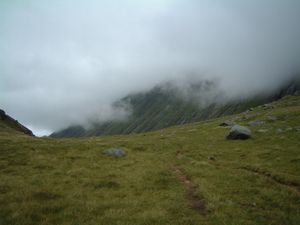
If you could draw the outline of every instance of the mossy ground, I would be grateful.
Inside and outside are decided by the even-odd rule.
[[[50,224],[101,224],[105,225],[148,224],[184,224],[188,225],[199,224],[225,224],[232,225],[249,224],[299,225],[300,220],[300,132],[297,128],[300,124],[300,97],[293,96],[285,98],[266,107],[258,107],[251,112],[182,126],[178,126],[154,132],[134,135],[65,139],[33,138],[23,135],[0,123],[0,225]],[[245,141],[232,141],[224,140],[229,128],[218,127],[220,123],[228,118],[244,125],[253,120],[264,120],[265,124],[252,126],[253,138]],[[123,148],[127,153],[126,157],[115,158],[102,154],[101,151],[108,148]],[[276,116],[276,121],[270,121],[268,116]]]

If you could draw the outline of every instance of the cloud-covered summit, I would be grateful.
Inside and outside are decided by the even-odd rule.
[[[53,131],[67,126],[73,123],[83,123],[92,118],[103,120],[124,117],[124,112],[114,111],[111,105],[115,101],[130,93],[149,89],[160,82],[192,76],[201,79],[218,79],[222,89],[226,91],[228,96],[248,95],[255,92],[274,88],[291,75],[299,72],[300,58],[300,29],[298,23],[300,19],[300,0],[254,0],[250,1],[230,0],[226,1],[220,0],[154,0],[148,1],[128,0],[120,1],[116,0],[86,1],[72,0],[30,1],[15,0],[0,2],[0,107],[36,131],[43,130]]]

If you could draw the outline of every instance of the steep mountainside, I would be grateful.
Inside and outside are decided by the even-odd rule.
[[[127,105],[131,108],[132,112],[128,119],[124,121],[109,121],[101,124],[97,123],[93,124],[92,128],[87,130],[81,126],[77,125],[68,128],[51,134],[51,137],[57,138],[68,137],[93,136],[137,133],[156,130],[175,125],[184,124],[242,112],[250,108],[279,99],[285,95],[297,93],[300,89],[299,81],[293,80],[272,94],[264,95],[259,95],[247,99],[230,101],[225,104],[213,99],[209,101],[214,102],[201,106],[197,100],[208,91],[214,88],[213,83],[207,82],[201,82],[195,85],[190,85],[187,92],[192,96],[185,98],[180,93],[179,89],[169,84],[155,87],[148,92],[130,95],[117,102],[115,106],[122,105]],[[218,98],[217,94],[214,98]]]
[[[5,130],[7,132],[14,132],[16,131],[21,132],[30,136],[34,136],[31,130],[26,127],[5,113],[6,112],[0,109],[0,122],[1,120],[0,127],[2,128],[1,131]]]

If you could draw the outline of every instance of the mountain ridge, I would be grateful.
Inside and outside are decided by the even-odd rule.
[[[178,88],[170,83],[166,83],[163,85],[157,86],[147,92],[131,94],[116,102],[114,107],[119,107],[123,105],[129,105],[132,111],[127,120],[121,121],[109,121],[101,123],[94,123],[91,128],[87,129],[79,125],[74,125],[60,131],[52,133],[49,137],[58,138],[71,137],[94,136],[112,135],[138,133],[157,130],[175,125],[190,123],[210,119],[242,112],[250,108],[277,100],[287,95],[296,94],[300,91],[300,83],[298,79],[293,79],[271,93],[265,94],[261,94],[248,98],[232,100],[225,103],[218,102],[217,99],[223,93],[215,93],[215,99],[200,108],[197,99],[201,99],[202,95],[214,88],[214,83],[205,81],[198,83],[190,84],[188,92],[195,96],[188,98],[183,98]]]
[[[10,116],[6,114],[6,112],[4,110],[0,109],[0,120],[3,121],[3,124],[10,128],[14,129],[15,130],[23,133],[30,136],[34,136],[33,132],[25,126],[22,124],[17,120],[16,120]]]

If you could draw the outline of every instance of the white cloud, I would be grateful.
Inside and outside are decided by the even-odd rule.
[[[217,0],[160,0],[150,1],[124,0],[81,1],[61,0],[44,1],[32,0],[30,1],[7,1],[0,6],[0,107],[35,130],[56,130],[73,123],[84,122],[91,117],[103,120],[118,117],[111,107],[112,102],[132,92],[148,89],[163,81],[193,74],[208,78],[218,77],[221,81],[221,87],[232,96],[251,93],[276,86],[289,75],[299,71],[300,47],[300,33],[298,23],[300,19],[300,2],[295,0],[257,0],[249,1],[231,0],[227,1]]]

